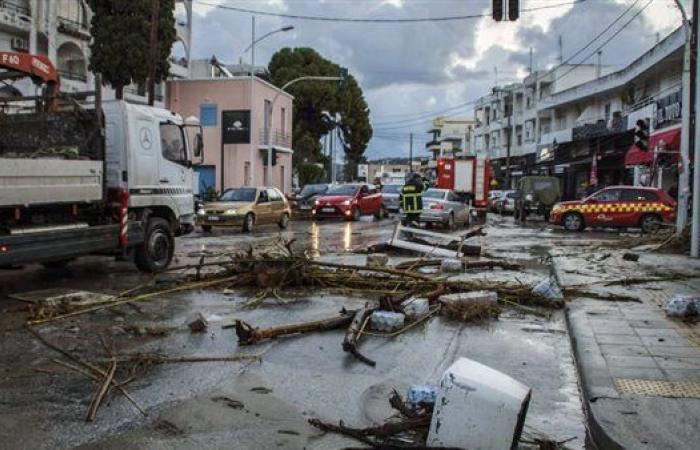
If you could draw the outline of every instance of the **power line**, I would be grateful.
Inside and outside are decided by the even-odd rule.
[[[470,100],[470,101],[451,107],[440,110],[435,111],[431,111],[419,113],[415,113],[415,117],[400,120],[390,121],[381,121],[372,124],[374,125],[378,125],[381,127],[385,125],[390,125],[388,126],[395,125],[408,123],[427,120],[439,115],[454,111],[474,104],[476,100]]]
[[[366,18],[356,18],[338,17],[299,15],[256,10],[221,4],[212,3],[202,0],[196,0],[197,3],[217,8],[250,14],[265,16],[277,17],[289,19],[329,22],[364,23],[402,24],[411,23],[438,22],[460,21],[487,17],[491,17],[491,13],[486,13],[465,15],[434,17],[402,18],[397,19],[381,18],[374,19]],[[569,6],[586,1],[584,0],[573,0],[575,1],[521,9],[521,13],[530,12]]]

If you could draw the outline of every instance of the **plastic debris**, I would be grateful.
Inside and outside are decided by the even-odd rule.
[[[535,294],[541,295],[548,298],[557,299],[562,299],[564,298],[560,288],[557,283],[553,278],[547,278],[538,283],[532,290],[532,293]]]
[[[487,450],[498,450],[515,448],[522,432],[531,395],[530,388],[505,374],[470,359],[460,358],[447,369],[441,380],[439,393],[436,400],[427,441],[428,447],[452,447]]]
[[[372,329],[377,331],[390,332],[401,328],[404,326],[405,314],[386,311],[374,311],[371,316],[370,321]]]
[[[498,294],[494,291],[485,291],[475,291],[443,295],[439,297],[439,301],[443,303],[449,303],[453,304],[475,302],[488,302],[497,303],[498,299]]]
[[[461,260],[457,259],[452,259],[448,258],[441,261],[441,271],[447,273],[455,273],[462,272],[463,268],[463,264]]]
[[[436,400],[437,396],[439,392],[439,387],[435,385],[411,385],[408,390],[407,395],[407,402],[414,405],[421,404],[434,404]]]
[[[385,267],[388,263],[388,255],[380,253],[375,253],[367,255],[366,264],[367,267]]]
[[[188,326],[193,333],[197,333],[206,331],[208,324],[207,320],[201,313],[197,313],[187,321]]]
[[[676,294],[669,300],[667,302],[664,308],[667,315],[673,317],[684,317],[695,316],[700,313],[700,297],[690,295]]]
[[[408,300],[403,303],[403,311],[407,318],[412,321],[417,320],[429,313],[429,300],[426,298],[413,298]]]

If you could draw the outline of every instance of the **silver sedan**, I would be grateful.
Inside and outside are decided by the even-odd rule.
[[[398,212],[400,208],[400,204],[399,199],[403,185],[393,184],[382,185],[381,192],[385,209],[391,212]]]
[[[432,188],[423,192],[422,197],[423,208],[420,217],[420,222],[428,224],[438,223],[446,226],[452,230],[458,225],[469,226],[469,205],[460,199],[452,190]],[[401,210],[401,218],[405,221],[405,214]]]

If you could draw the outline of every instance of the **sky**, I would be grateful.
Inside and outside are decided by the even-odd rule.
[[[492,0],[194,0],[192,58],[209,58],[213,55],[225,62],[250,61],[250,53],[241,54],[251,41],[251,13],[227,10],[214,5],[232,6],[251,10],[283,14],[345,18],[397,19],[476,15],[487,16],[455,21],[416,23],[359,23],[315,21],[256,15],[256,36],[293,24],[294,30],[273,35],[256,45],[256,65],[266,65],[273,54],[282,47],[311,47],[328,59],[347,68],[359,81],[369,106],[374,135],[365,154],[370,159],[409,156],[409,133],[414,133],[414,156],[427,156],[425,147],[431,116],[473,117],[474,111],[469,102],[488,93],[492,86],[520,80],[528,73],[530,47],[533,53],[534,70],[552,68],[558,61],[561,35],[564,60],[587,44],[633,4],[632,9],[592,46],[574,59],[571,63],[596,63],[595,49],[646,5],[642,12],[602,49],[602,63],[621,68],[639,56],[681,24],[681,14],[672,0],[520,0],[521,9],[548,8],[522,12],[517,22],[494,22],[490,16]],[[683,0],[688,9],[692,1]]]

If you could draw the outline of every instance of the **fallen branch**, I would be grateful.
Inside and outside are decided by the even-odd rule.
[[[112,383],[117,366],[116,360],[112,357],[110,368],[107,374],[104,378],[103,382],[94,395],[90,405],[88,409],[88,414],[86,420],[90,422],[94,421],[97,411],[103,399],[109,388]]]
[[[518,270],[522,269],[522,265],[515,263],[504,261],[463,261],[462,264],[464,270],[478,269],[483,268],[492,269],[497,267],[506,270]],[[423,267],[440,266],[443,260],[441,259],[429,259],[425,260],[406,261],[395,266],[395,268],[399,270],[414,269]]]
[[[430,427],[431,415],[425,415],[416,417],[404,419],[396,422],[388,422],[382,425],[373,427],[361,428],[346,427],[341,420],[338,425],[325,422],[318,419],[309,419],[311,425],[324,431],[332,432],[352,437],[373,446],[377,443],[368,438],[371,436],[380,439],[385,439],[402,432],[420,430]]]
[[[355,311],[344,311],[338,316],[316,321],[285,325],[263,329],[255,328],[245,322],[236,319],[235,327],[239,345],[251,345],[263,340],[276,338],[287,335],[335,329],[347,326],[352,321]]]
[[[260,355],[246,355],[246,354],[226,356],[194,356],[172,357],[160,354],[146,353],[136,353],[134,354],[129,354],[115,355],[114,357],[102,360],[97,360],[97,362],[101,362],[113,360],[124,363],[135,362],[158,364],[188,363],[211,362],[234,362],[246,360],[261,361]]]
[[[373,367],[376,365],[376,362],[361,354],[357,348],[359,340],[362,335],[364,326],[369,317],[377,308],[366,306],[356,312],[345,335],[342,345],[343,351],[348,352],[360,361]]]

